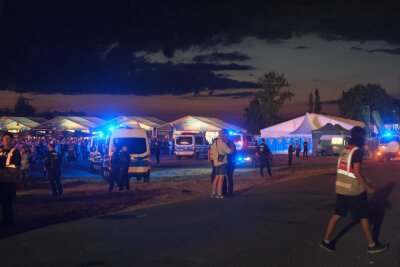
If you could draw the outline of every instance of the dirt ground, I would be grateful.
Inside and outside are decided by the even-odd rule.
[[[188,200],[200,197],[206,197],[211,193],[210,175],[201,175],[203,176],[174,179],[161,179],[145,184],[140,181],[131,181],[131,191],[115,192],[107,192],[108,186],[102,179],[86,179],[82,178],[66,179],[62,181],[64,189],[64,196],[54,198],[51,194],[47,181],[39,180],[32,183],[25,189],[19,191],[14,207],[15,217],[17,225],[14,229],[1,229],[0,238],[6,237],[30,230],[68,221],[126,210],[134,210]],[[291,179],[297,179],[327,173],[334,173],[337,158],[329,157],[313,157],[306,159],[300,158],[295,160],[295,165],[287,167],[286,157],[276,159],[272,178],[260,177],[257,169],[240,170],[234,175],[235,189],[235,194],[239,194],[258,186],[285,181]]]

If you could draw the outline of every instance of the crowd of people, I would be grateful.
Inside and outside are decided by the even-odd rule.
[[[87,162],[90,154],[90,144],[89,139],[85,138],[49,136],[51,135],[43,136],[21,135],[17,138],[13,139],[12,147],[17,148],[21,155],[21,179],[20,183],[23,188],[25,186],[31,170],[36,171],[43,171],[43,175],[46,175],[45,168],[45,159],[49,152],[49,145],[51,145],[55,152],[60,153],[61,161],[70,164],[81,161],[82,162]],[[5,145],[1,141],[0,143],[0,148]]]

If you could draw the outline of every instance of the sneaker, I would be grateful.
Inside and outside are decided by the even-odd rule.
[[[219,194],[215,196],[217,197],[215,198],[219,199],[223,199],[225,197],[221,194]]]
[[[212,193],[210,196],[210,198],[215,198],[217,196],[216,193]]]
[[[381,252],[387,249],[390,246],[387,244],[382,244],[378,242],[377,241],[373,247],[368,247],[367,252],[370,253],[376,253]]]
[[[333,243],[332,242],[328,243],[326,243],[323,239],[319,245],[321,248],[329,252],[334,252],[336,249]]]

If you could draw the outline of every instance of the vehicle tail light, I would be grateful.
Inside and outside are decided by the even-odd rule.
[[[379,150],[379,152],[377,152],[377,155],[380,156],[382,154]]]

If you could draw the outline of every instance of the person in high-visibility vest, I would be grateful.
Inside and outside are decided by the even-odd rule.
[[[335,242],[330,239],[337,223],[341,218],[346,216],[349,209],[355,221],[360,221],[362,231],[368,243],[367,253],[374,253],[380,252],[388,248],[388,245],[379,243],[373,239],[369,218],[368,203],[367,193],[372,194],[376,191],[361,173],[363,157],[363,153],[362,149],[365,142],[365,130],[357,126],[351,130],[351,137],[348,144],[342,152],[338,160],[336,183],[336,192],[337,196],[334,215],[330,219],[323,239],[320,244],[320,247],[332,253],[335,249]]]
[[[19,172],[21,165],[21,157],[20,153],[17,149],[13,147],[12,143],[13,135],[7,132],[2,136],[2,142],[4,147],[0,153],[0,201],[2,212],[1,228],[13,227],[15,224],[13,213],[13,202],[16,197],[16,190],[17,184],[19,177]]]

